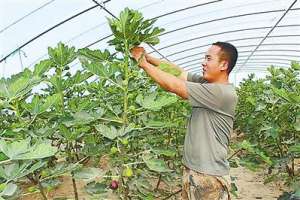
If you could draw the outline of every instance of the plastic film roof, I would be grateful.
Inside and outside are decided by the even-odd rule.
[[[155,56],[167,59],[179,65],[188,71],[197,73],[201,73],[201,63],[206,51],[213,42],[220,41],[227,41],[235,45],[240,53],[236,66],[232,72],[231,81],[236,82],[250,73],[263,74],[268,66],[272,65],[289,68],[291,60],[300,61],[300,2],[296,0],[216,0],[212,1],[204,0],[110,0],[103,1],[94,0],[0,0],[0,77],[6,77],[16,73],[27,67],[31,68],[41,60],[47,58],[47,46],[55,46],[60,41],[77,48],[88,47],[92,49],[103,49],[108,48],[107,41],[111,39],[111,32],[107,22],[106,17],[118,16],[120,12],[126,7],[139,10],[147,18],[158,18],[155,25],[167,29],[160,37],[161,43],[152,48],[144,44],[147,51]]]

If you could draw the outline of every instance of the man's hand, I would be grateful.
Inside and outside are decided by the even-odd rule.
[[[131,49],[131,54],[133,58],[137,61],[140,67],[144,68],[148,63],[145,56],[146,53],[143,47],[135,47]]]

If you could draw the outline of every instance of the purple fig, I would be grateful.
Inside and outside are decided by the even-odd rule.
[[[112,180],[110,187],[113,191],[114,190],[118,189],[118,181],[114,180]]]

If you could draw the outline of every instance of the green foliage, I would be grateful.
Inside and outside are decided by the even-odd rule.
[[[144,97],[142,95],[138,95],[136,99],[136,102],[141,106],[146,109],[157,111],[161,109],[162,107],[170,105],[176,102],[177,101],[177,97],[172,95],[169,96],[165,95],[157,97],[157,94],[155,93],[153,93]]]
[[[138,45],[143,42],[151,45],[155,45],[159,43],[158,35],[165,30],[157,27],[153,27],[154,22],[155,24],[156,19],[151,19],[145,20],[140,12],[126,8],[120,14],[118,19],[108,19],[109,24],[114,36],[114,38],[107,43],[114,46],[117,51],[124,52],[129,49],[133,47]]]
[[[3,200],[9,198],[15,199],[18,192],[18,188],[16,184],[10,183],[4,185],[4,189],[1,191],[0,196],[0,200]]]
[[[182,102],[174,95],[168,94],[158,87],[130,58],[130,48],[143,42],[153,45],[159,43],[158,36],[163,30],[153,26],[155,20],[145,20],[138,11],[126,9],[120,14],[120,20],[108,19],[115,37],[108,44],[115,45],[117,52],[83,49],[77,50],[62,43],[48,49],[49,58],[35,65],[33,73],[27,69],[22,72],[7,79],[0,79],[0,154],[0,192],[4,199],[7,194],[12,195],[17,194],[21,179],[28,178],[35,183],[35,187],[42,193],[44,187],[48,188],[55,187],[60,183],[56,179],[61,176],[70,176],[75,184],[80,179],[87,181],[86,190],[93,195],[109,191],[107,186],[113,179],[121,183],[118,189],[113,191],[119,198],[130,198],[153,199],[170,195],[168,189],[156,190],[151,186],[150,181],[154,177],[160,177],[164,180],[180,173],[181,147],[185,130],[185,122],[190,110],[186,103]],[[107,166],[105,170],[99,169],[99,159],[107,157]],[[77,58],[80,62],[80,66],[73,66],[69,65]],[[41,88],[36,94],[31,90],[34,86]],[[72,67],[81,69],[74,73]],[[174,73],[165,66],[167,73]],[[81,166],[88,161],[90,166]]]
[[[82,168],[74,172],[74,177],[75,179],[79,179],[83,180],[88,183],[93,182],[93,181],[102,179],[106,172],[98,168],[94,168],[88,167],[90,168]]]
[[[47,60],[43,60],[39,63],[35,65],[34,69],[33,74],[39,77],[43,76],[46,72],[48,72],[50,68],[51,68],[53,64],[51,60],[49,59],[45,59]]]
[[[10,143],[6,142],[2,140],[0,142],[0,151],[4,153],[10,160],[22,160],[39,159],[48,157],[52,156],[57,152],[57,148],[52,146],[48,143],[44,142],[40,143],[36,143],[35,145],[30,145],[30,141],[31,140],[27,139],[25,140],[17,141]]]
[[[65,66],[70,63],[76,59],[76,52],[74,47],[68,48],[70,47],[64,46],[66,45],[60,42],[56,48],[53,48],[49,47],[48,49],[48,53],[52,62],[56,64],[57,67],[61,68]]]
[[[163,172],[170,172],[173,171],[169,169],[164,161],[160,159],[154,158],[153,157],[149,155],[145,155],[143,158],[144,161],[149,169],[154,171],[162,173]]]
[[[83,48],[85,49],[79,49],[78,52],[78,56],[79,58],[89,60],[95,62],[108,62],[112,60],[113,58],[113,54],[112,56],[108,50],[104,50],[102,53],[100,50],[91,50],[87,48]]]
[[[36,95],[33,98],[32,102],[24,105],[25,109],[34,115],[36,115],[41,114],[45,112],[54,105],[58,104],[59,100],[59,96],[58,94],[54,94],[54,95],[47,96],[45,100],[43,101],[40,96]]]
[[[300,75],[299,63],[292,62],[291,68],[285,69],[272,67],[268,68],[269,74],[263,79],[254,80],[254,75],[251,75],[241,83],[237,90],[239,98],[236,117],[235,126],[239,131],[245,133],[248,141],[248,146],[242,143],[247,151],[261,160],[265,162],[273,168],[284,166],[287,170],[289,177],[293,179],[295,173],[290,166],[299,155],[300,132],[299,131],[300,95],[300,83],[299,79]]]
[[[28,163],[28,161],[21,164],[19,163],[14,163],[1,167],[0,165],[0,177],[5,179],[8,182],[12,181],[16,181],[21,178],[36,171],[38,169],[39,169],[45,165],[45,162],[40,161],[33,164],[29,161]]]
[[[107,138],[112,140],[118,138],[116,137],[121,137],[125,135],[133,130],[134,130],[134,128],[132,124],[126,127],[121,127],[120,129],[116,129],[115,126],[113,126],[109,127],[103,124],[100,124],[95,126],[96,130],[99,131],[100,134]]]
[[[30,70],[26,69],[24,71],[16,75],[13,75],[11,78],[5,79],[4,78],[0,79],[0,99],[5,99],[8,103],[15,99],[21,98],[31,91],[32,87],[40,83],[41,82],[41,78],[37,76],[34,76]]]

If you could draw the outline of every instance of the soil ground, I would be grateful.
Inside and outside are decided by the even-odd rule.
[[[233,197],[233,199],[244,200],[253,200],[257,199],[270,200],[276,200],[283,192],[283,187],[278,184],[272,183],[265,185],[263,183],[263,172],[254,172],[247,169],[243,167],[236,168],[231,168],[231,176],[237,178],[234,182],[238,188],[238,197]],[[73,193],[72,182],[69,177],[63,177],[61,181],[64,183],[54,191],[53,191],[48,194],[48,199],[55,200],[53,199],[69,200],[73,199]],[[79,194],[80,200],[88,200],[93,199],[86,194],[83,188],[84,184],[82,181],[77,183]],[[22,197],[21,200],[43,200],[38,193],[35,194],[29,194]],[[111,200],[118,199],[115,195],[111,193],[107,199]],[[174,197],[169,199],[181,199],[179,194]]]

